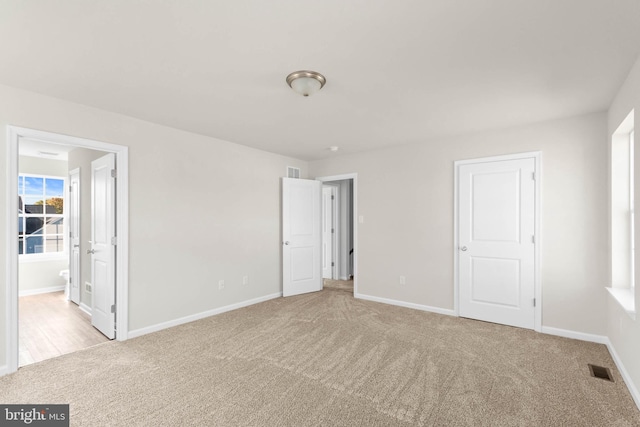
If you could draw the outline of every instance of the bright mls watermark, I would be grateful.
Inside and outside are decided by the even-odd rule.
[[[13,405],[0,405],[0,426],[27,426],[50,427],[69,427],[69,404],[35,405]]]

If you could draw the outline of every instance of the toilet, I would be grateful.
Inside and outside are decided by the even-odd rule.
[[[70,298],[70,288],[69,275],[69,271],[70,270],[66,269],[60,271],[59,276],[64,278],[66,283],[65,286],[65,296],[68,301]]]

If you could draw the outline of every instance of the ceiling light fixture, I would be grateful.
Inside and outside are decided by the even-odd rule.
[[[305,70],[301,70],[289,74],[286,79],[287,84],[297,93],[307,97],[319,91],[326,83],[326,78],[318,72]]]

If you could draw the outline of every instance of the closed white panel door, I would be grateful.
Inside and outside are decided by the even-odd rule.
[[[458,250],[459,304],[460,316],[524,328],[533,329],[535,324],[534,298],[535,294],[535,256],[534,245],[535,217],[535,183],[534,178],[535,162],[533,158],[486,162],[461,165],[459,169],[459,245]]]
[[[91,221],[91,249],[87,252],[91,254],[91,271],[93,295],[92,302],[92,325],[110,339],[115,338],[115,313],[111,307],[115,307],[115,247],[113,239],[115,238],[115,183],[111,172],[115,170],[115,154],[109,154],[92,162]]]
[[[80,285],[81,281],[80,270],[80,169],[75,169],[69,172],[69,213],[70,245],[69,274],[70,281],[68,298],[76,304],[80,304]]]
[[[333,279],[333,267],[334,263],[333,256],[333,240],[334,236],[333,211],[333,187],[323,186],[322,189],[322,277],[328,279]]]
[[[283,234],[282,238],[283,248],[283,297],[322,290],[321,248],[322,244],[321,227],[321,182],[310,180],[283,178],[282,189]]]

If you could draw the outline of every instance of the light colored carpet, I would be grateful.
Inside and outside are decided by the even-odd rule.
[[[605,346],[555,337],[515,328],[423,312],[354,299],[348,287],[328,288],[321,292],[274,300],[120,343],[112,342],[25,367],[17,373],[0,379],[0,403],[70,403],[72,426],[239,426],[639,426],[640,416]],[[612,367],[616,382],[612,383],[590,377],[587,362]]]

